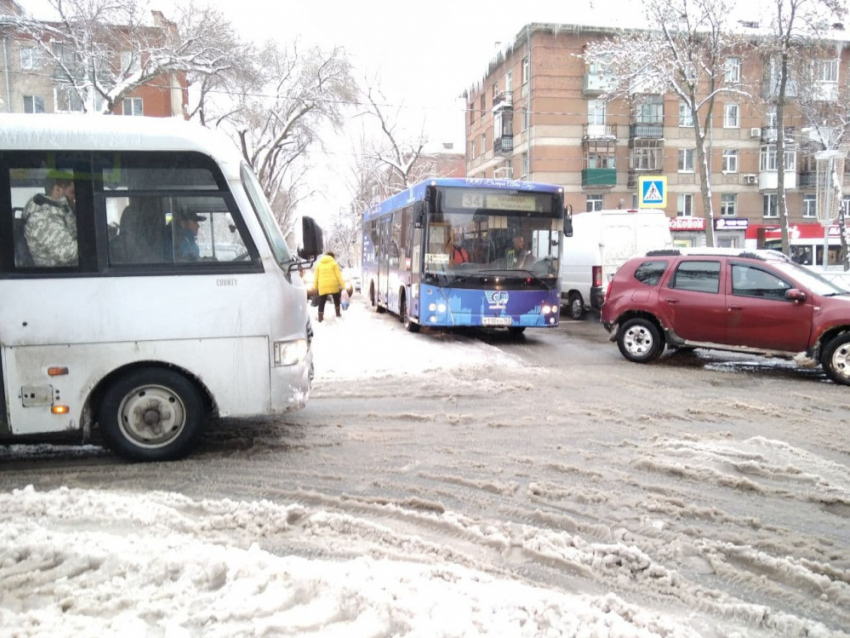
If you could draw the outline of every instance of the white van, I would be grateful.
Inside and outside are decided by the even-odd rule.
[[[605,287],[608,280],[625,261],[634,256],[652,250],[672,248],[673,244],[667,216],[663,210],[645,209],[617,209],[578,213],[572,217],[573,233],[571,237],[565,237],[560,269],[562,303],[566,304],[569,315],[574,319],[581,319],[588,308],[599,310],[604,302]]]
[[[229,139],[200,126],[177,119],[0,114],[0,440],[71,433],[84,441],[93,427],[116,453],[134,460],[171,460],[188,454],[210,416],[242,417],[277,414],[306,405],[312,378],[311,328],[299,268],[310,264],[290,254],[257,178]],[[321,230],[305,217],[303,259],[321,254]]]

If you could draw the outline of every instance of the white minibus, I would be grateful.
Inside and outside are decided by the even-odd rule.
[[[133,460],[169,460],[188,455],[210,417],[243,417],[278,414],[304,406],[310,393],[312,373],[311,331],[304,288],[297,271],[322,251],[321,230],[305,217],[302,260],[290,253],[257,179],[234,146],[225,136],[180,119],[50,115],[0,115],[0,380],[0,440],[5,442],[71,433],[85,441],[94,427],[117,454]]]

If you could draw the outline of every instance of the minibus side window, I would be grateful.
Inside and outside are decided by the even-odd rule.
[[[72,166],[48,168],[48,160],[46,156],[39,167],[23,167],[11,166],[8,173],[11,204],[14,265],[16,269],[48,268],[52,269],[69,268],[76,269],[80,264],[76,202],[76,185],[81,173]]]
[[[256,250],[248,237],[223,178],[208,158],[194,154],[144,153],[125,153],[101,158],[100,175],[106,213],[108,244],[108,262],[110,266],[210,264],[228,262],[238,265],[252,265]]]

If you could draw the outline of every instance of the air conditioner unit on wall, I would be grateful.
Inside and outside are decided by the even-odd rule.
[[[759,138],[761,135],[761,129],[759,128],[751,128],[750,131],[750,137],[753,138]]]
[[[752,185],[757,183],[757,175],[753,174],[748,174],[744,176],[745,183],[749,185]]]

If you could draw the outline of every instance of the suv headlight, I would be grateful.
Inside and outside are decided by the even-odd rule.
[[[274,366],[290,366],[295,365],[303,361],[306,357],[309,350],[309,345],[307,339],[299,339],[292,341],[282,341],[274,342]]]

